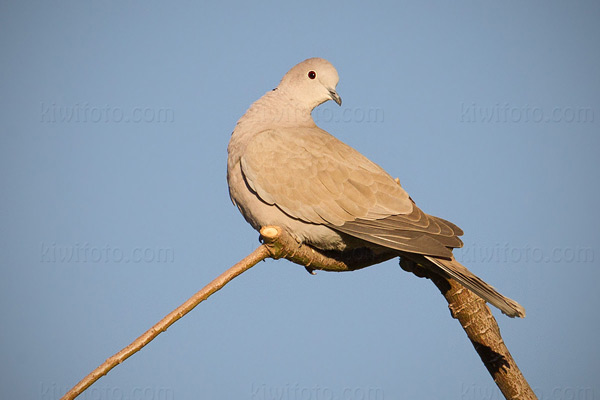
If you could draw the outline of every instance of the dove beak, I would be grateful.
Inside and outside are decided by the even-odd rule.
[[[329,93],[332,100],[335,101],[340,107],[342,104],[342,99],[334,89],[329,89]]]

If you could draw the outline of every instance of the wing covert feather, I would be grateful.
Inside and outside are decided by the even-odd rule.
[[[241,159],[241,168],[249,187],[266,203],[275,205],[289,215],[307,222],[339,226],[359,218],[370,220],[398,214],[408,214],[412,212],[413,205],[405,191],[384,170],[350,147],[319,128],[282,128],[260,132],[248,144]]]

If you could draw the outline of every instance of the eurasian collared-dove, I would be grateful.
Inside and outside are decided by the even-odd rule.
[[[339,79],[336,69],[327,60],[312,57],[293,67],[283,78],[277,88],[267,93],[253,104],[238,122],[232,134],[228,149],[227,177],[231,199],[249,223],[257,230],[264,226],[273,225],[283,228],[300,242],[324,250],[343,250],[360,247],[368,247],[376,251],[393,249],[402,257],[407,257],[443,276],[452,278],[511,317],[525,317],[525,310],[518,303],[502,295],[454,259],[452,249],[462,246],[462,230],[448,221],[423,213],[398,183],[380,167],[352,148],[316,126],[310,114],[315,107],[331,99],[341,106],[341,99],[335,90]]]

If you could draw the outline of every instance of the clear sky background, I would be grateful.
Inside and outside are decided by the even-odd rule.
[[[339,70],[343,108],[329,102],[314,112],[318,125],[355,147],[397,177],[423,210],[453,221],[464,229],[465,248],[455,253],[470,269],[527,308],[525,320],[511,319],[494,310],[507,345],[538,396],[544,399],[600,399],[600,318],[599,169],[600,138],[600,4],[593,1],[424,2],[372,4],[353,2],[244,2],[207,5],[191,2],[3,2],[0,6],[0,221],[0,399],[57,399],[77,381],[258,245],[258,236],[230,203],[225,179],[227,142],[236,122],[252,102],[277,85],[286,70],[308,57],[328,58]],[[286,261],[266,261],[242,275],[89,389],[83,399],[441,399],[498,399],[501,395],[435,286],[400,269],[396,260],[353,273],[319,273],[315,276]]]

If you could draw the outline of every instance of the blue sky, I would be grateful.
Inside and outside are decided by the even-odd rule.
[[[507,345],[540,399],[600,399],[599,303],[600,247],[598,243],[600,80],[600,5],[596,2],[391,2],[367,5],[356,2],[261,2],[206,4],[187,2],[3,2],[0,6],[0,103],[0,227],[0,311],[3,322],[0,332],[0,399],[57,399],[73,384],[258,245],[257,236],[229,201],[225,177],[226,145],[237,120],[253,101],[275,86],[288,69],[309,56],[325,57],[338,68],[343,108],[329,102],[314,112],[319,125],[365,154],[396,177],[424,211],[453,221],[464,229],[465,248],[455,253],[470,269],[527,308],[525,320],[509,319],[494,310]],[[83,399],[308,399],[499,399],[494,383],[433,284],[401,271],[395,260],[354,273],[308,275],[301,266],[270,259],[242,275],[88,390]]]

